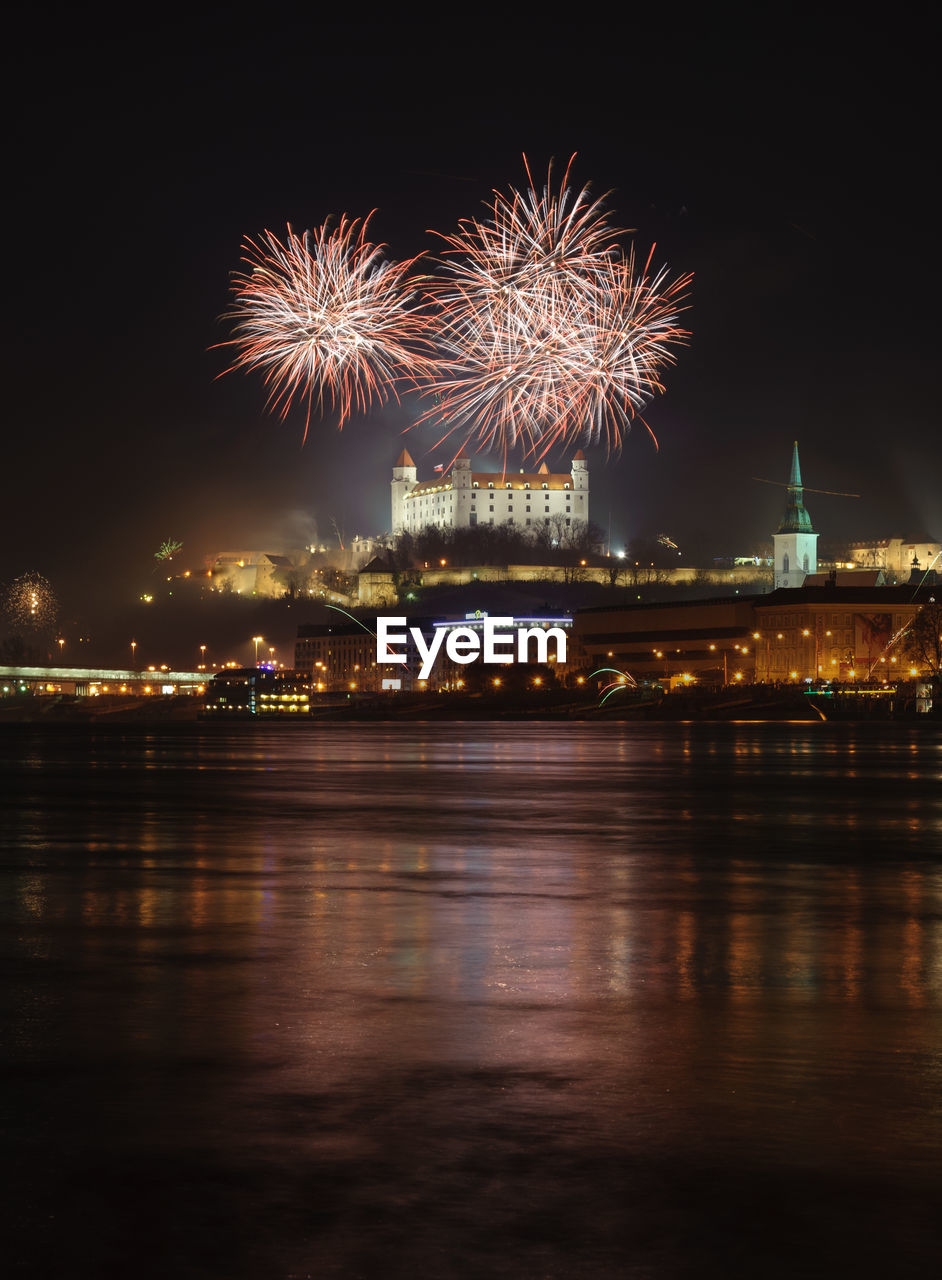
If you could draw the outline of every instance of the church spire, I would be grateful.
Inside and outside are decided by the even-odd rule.
[[[793,444],[793,451],[790,476],[787,488],[788,496],[784,515],[776,533],[814,533],[809,513],[803,505],[803,493],[797,441]]]
[[[793,452],[789,484],[789,488],[798,489],[800,498],[802,486],[797,441],[793,443]]]

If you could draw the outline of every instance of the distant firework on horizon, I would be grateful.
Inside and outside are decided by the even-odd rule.
[[[11,583],[4,597],[4,616],[11,627],[27,635],[40,635],[53,631],[58,615],[58,604],[55,593],[47,579],[35,571],[22,574]]]
[[[233,340],[225,344],[240,350],[231,368],[258,368],[271,388],[270,404],[285,417],[297,395],[307,401],[306,439],[313,404],[323,413],[326,400],[339,414],[338,426],[342,427],[354,411],[364,411],[375,401],[386,402],[400,379],[413,383],[431,373],[427,332],[429,317],[410,304],[416,298],[416,286],[410,274],[416,260],[395,263],[385,260],[382,247],[365,240],[370,218],[349,220],[344,214],[332,230],[329,222],[298,237],[289,226],[285,243],[266,230],[257,244],[247,239],[243,246],[246,269],[233,277],[234,304],[226,317],[235,321]]]
[[[285,245],[270,232],[243,246],[248,269],[233,278],[235,335],[227,344],[240,350],[231,368],[259,368],[271,390],[270,404],[285,416],[297,396],[307,400],[306,440],[313,403],[337,409],[341,428],[354,412],[397,395],[396,384],[404,381],[435,400],[415,425],[436,421],[453,443],[536,457],[576,443],[604,444],[608,453],[617,452],[642,407],[663,388],[660,375],[689,335],[677,322],[692,276],[669,279],[666,269],[651,270],[651,253],[638,271],[633,248],[625,254],[599,200],[568,186],[571,160],[555,193],[551,165],[543,191],[537,190],[527,167],[528,189],[494,194],[487,219],[465,219],[455,234],[440,236],[445,246],[435,275],[411,275],[418,258],[394,265],[364,239],[368,223],[343,217],[332,232],[328,223],[300,238],[289,229]]]

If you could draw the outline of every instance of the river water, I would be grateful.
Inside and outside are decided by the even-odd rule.
[[[5,1262],[15,1275],[246,1279],[302,1277],[908,1276],[930,1274],[942,1248],[942,732],[929,726],[806,724],[403,724],[125,729],[6,727],[0,735],[3,788],[2,927],[3,1125],[14,1185],[3,1196]]]

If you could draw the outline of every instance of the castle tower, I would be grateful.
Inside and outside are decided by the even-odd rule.
[[[391,531],[393,535],[400,533],[404,526],[404,504],[405,496],[417,482],[417,468],[408,451],[404,448],[393,466],[393,477],[391,483]]]
[[[806,575],[817,571],[817,533],[813,531],[810,516],[803,504],[803,489],[801,477],[797,442],[794,442],[790,477],[787,487],[788,496],[785,511],[777,532],[773,535],[774,553],[774,587],[801,587]]]
[[[454,461],[451,473],[451,480],[454,496],[453,527],[468,527],[472,522],[470,517],[473,495],[471,461],[462,447]]]
[[[583,450],[579,449],[573,456],[571,470],[573,490],[573,517],[587,523],[589,519],[589,479],[587,463]]]

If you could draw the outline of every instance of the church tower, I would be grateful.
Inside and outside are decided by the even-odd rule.
[[[408,451],[403,448],[394,465],[391,486],[391,533],[394,535],[402,531],[404,524],[404,503],[405,497],[417,482],[417,468]]]
[[[790,477],[787,487],[788,496],[785,511],[777,532],[773,535],[774,553],[774,587],[801,587],[806,575],[817,572],[817,554],[816,549],[818,534],[813,531],[810,516],[803,504],[803,489],[801,477],[797,442],[794,442]]]

